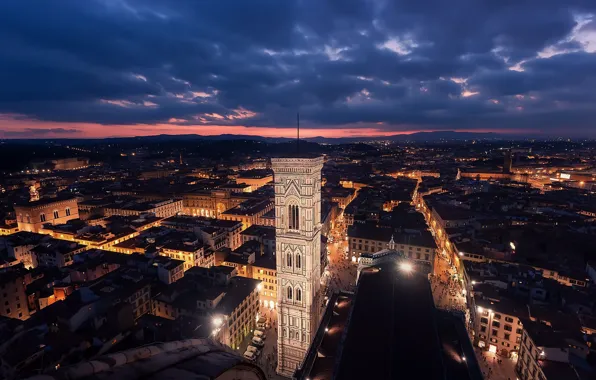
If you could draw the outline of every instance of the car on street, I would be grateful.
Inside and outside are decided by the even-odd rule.
[[[264,329],[265,327],[265,322],[257,322],[256,326],[258,330],[259,329]]]
[[[250,361],[252,361],[256,360],[256,354],[255,354],[252,352],[247,350],[243,355],[244,358]]]
[[[263,339],[260,338],[255,336],[256,337],[253,337],[251,341],[253,345],[259,348],[264,346],[264,342]]]
[[[251,352],[256,356],[258,356],[261,352],[261,350],[255,346],[249,345],[246,350],[247,352]]]
[[[257,337],[258,337],[264,340],[266,339],[266,335],[263,331],[259,330],[254,330],[254,336]]]

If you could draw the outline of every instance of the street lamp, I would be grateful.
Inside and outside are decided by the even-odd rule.
[[[400,271],[404,272],[405,273],[411,273],[413,270],[413,265],[407,262],[401,262],[399,266]]]
[[[212,321],[213,325],[216,327],[220,327],[222,325],[223,321],[221,317],[214,317]]]

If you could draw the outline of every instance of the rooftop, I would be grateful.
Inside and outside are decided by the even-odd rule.
[[[218,305],[217,310],[225,314],[229,314],[233,312],[250,294],[256,290],[261,281],[242,277],[234,277],[230,285],[225,290],[225,295]]]

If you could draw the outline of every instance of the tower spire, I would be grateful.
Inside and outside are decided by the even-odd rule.
[[[297,114],[297,142],[296,140],[297,146],[297,153],[300,153],[300,148],[299,144],[300,136],[300,126],[299,111]]]

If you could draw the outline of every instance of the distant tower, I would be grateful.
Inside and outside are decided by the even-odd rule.
[[[503,173],[509,174],[512,170],[512,154],[511,150],[508,150],[506,153],[504,158]]]
[[[41,198],[39,198],[39,193],[35,185],[31,185],[29,188],[30,200],[30,202],[37,201]]]
[[[183,161],[182,154],[180,151],[179,158],[179,164],[182,165],[183,165]]]
[[[323,157],[314,158],[272,158],[272,168],[274,173],[276,230],[276,259],[278,294],[278,362],[277,373],[290,378],[301,364],[318,327],[321,302],[320,298],[321,228],[321,172],[323,165]]]
[[[395,243],[393,234],[392,233],[391,238],[389,243],[389,247],[387,247],[391,250],[395,250]]]

